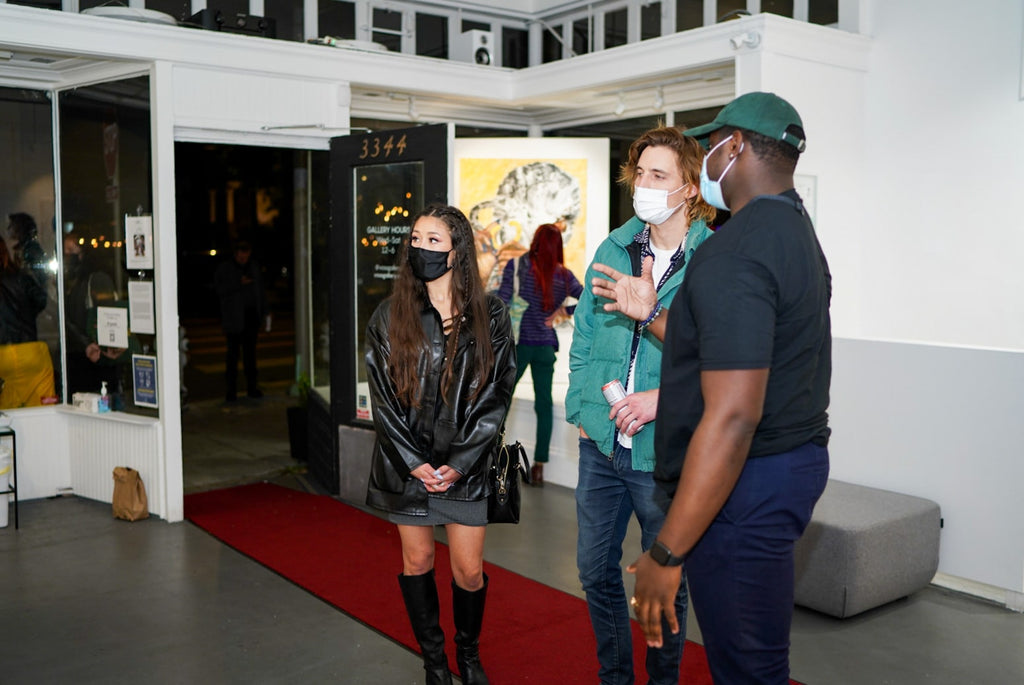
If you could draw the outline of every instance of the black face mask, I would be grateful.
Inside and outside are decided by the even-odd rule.
[[[431,282],[441,277],[451,269],[447,262],[450,251],[435,251],[409,246],[408,251],[408,261],[414,275],[423,282]]]

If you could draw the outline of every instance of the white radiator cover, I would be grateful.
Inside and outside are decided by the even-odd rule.
[[[76,495],[104,502],[111,502],[113,493],[113,469],[119,465],[137,469],[145,485],[150,513],[164,518],[167,512],[164,458],[162,450],[161,427],[157,420],[122,414],[103,415],[87,414],[78,415],[72,410],[65,412],[70,450],[71,485]]]

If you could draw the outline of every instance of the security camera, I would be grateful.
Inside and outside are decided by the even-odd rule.
[[[760,33],[752,31],[730,37],[730,42],[733,48],[737,50],[743,47],[754,48],[760,44],[761,38]]]

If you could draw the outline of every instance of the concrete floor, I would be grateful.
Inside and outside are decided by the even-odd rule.
[[[70,497],[22,502],[20,530],[0,529],[0,683],[422,683],[420,658],[187,523],[171,524],[152,518],[132,524],[112,518],[109,504]],[[1024,616],[963,595],[929,587],[911,597],[842,621],[797,607],[792,632],[792,676],[808,685],[1024,684]],[[197,403],[183,416],[187,492],[261,480],[318,493],[319,489],[288,456],[283,410],[289,399],[269,396],[260,402],[223,407],[216,403]],[[526,488],[521,525],[488,528],[487,560],[581,597],[574,562],[575,512],[572,492],[564,487]],[[625,556],[630,560],[640,547],[636,527],[630,529]],[[496,684],[516,683],[514,674],[490,674]],[[699,642],[699,632],[691,614],[687,636]],[[581,665],[581,673],[596,673],[596,663]]]
[[[235,402],[229,404],[220,399],[209,399],[190,402],[182,415],[182,429],[184,493],[188,494],[250,482],[270,480],[279,475],[305,468],[291,457],[285,409],[297,401],[280,391],[276,393],[269,391],[260,400],[252,400],[243,395]]]

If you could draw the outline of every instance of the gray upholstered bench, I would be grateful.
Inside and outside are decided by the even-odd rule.
[[[927,499],[830,479],[803,536],[795,546],[795,604],[838,617],[848,617],[910,594],[927,586],[937,572],[941,521],[939,504]]]

